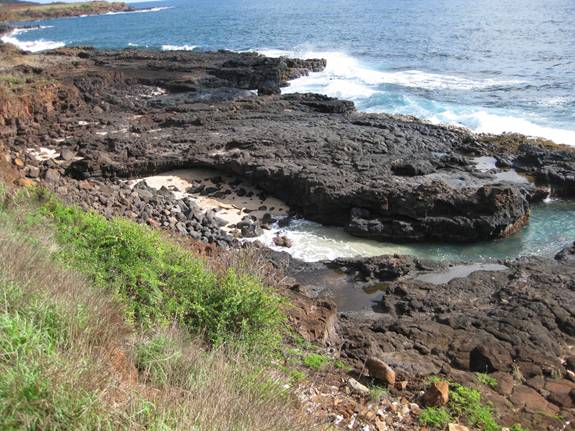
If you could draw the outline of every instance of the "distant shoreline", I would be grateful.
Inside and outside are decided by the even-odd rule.
[[[125,3],[114,3],[103,1],[96,1],[94,2],[89,2],[69,4],[58,3],[42,4],[11,3],[3,4],[2,12],[0,10],[0,23],[26,21],[38,21],[69,17],[75,17],[87,15],[98,15],[113,12],[125,12],[136,10]],[[2,24],[0,24],[0,33],[2,33]]]

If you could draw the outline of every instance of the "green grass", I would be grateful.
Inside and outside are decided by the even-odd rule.
[[[123,303],[128,321],[148,328],[176,324],[195,334],[202,334],[206,340],[215,345],[238,343],[247,348],[261,351],[275,349],[280,342],[284,317],[281,307],[282,300],[255,277],[237,273],[232,268],[219,275],[207,269],[203,260],[193,256],[190,252],[163,238],[159,232],[124,219],[108,220],[97,214],[66,206],[52,198],[47,198],[28,218],[29,224],[47,223],[54,229],[56,241],[61,247],[58,256],[63,263],[87,274],[94,283],[111,292]]]
[[[330,358],[320,354],[315,353],[311,353],[304,357],[303,362],[304,365],[314,370],[319,370],[325,366],[330,362]]]
[[[525,428],[520,424],[516,423],[517,424],[513,424],[510,428],[510,431],[529,431],[529,430]]]
[[[446,408],[440,407],[428,407],[423,409],[418,417],[419,424],[440,429],[444,428],[451,422],[453,422],[453,418],[450,413]]]
[[[480,383],[490,387],[493,389],[497,388],[498,384],[497,380],[488,374],[486,373],[482,373],[476,372],[478,373],[475,373],[476,380]]]
[[[370,395],[370,399],[375,402],[380,402],[384,397],[386,395],[389,393],[388,389],[377,385],[370,385],[369,387]]]
[[[422,411],[419,417],[420,424],[441,428],[448,424],[444,421],[458,421],[466,423],[470,427],[484,431],[498,431],[502,428],[497,422],[492,406],[490,404],[482,402],[481,393],[477,390],[455,383],[449,381],[449,388],[450,388],[448,405],[444,408],[429,407]],[[486,374],[476,373],[477,380],[481,383],[492,387],[493,383],[497,386],[496,380]],[[423,382],[427,385],[446,380],[438,376],[430,376]]]
[[[120,220],[107,220],[63,205],[51,199],[37,203],[38,193],[23,191],[4,200],[0,184],[0,356],[0,430],[114,430],[132,429],[156,431],[187,429],[246,431],[256,429],[292,430],[311,429],[310,418],[299,411],[295,400],[285,388],[285,381],[250,349],[269,346],[269,340],[257,341],[273,328],[249,315],[260,306],[276,306],[274,313],[280,313],[279,300],[255,280],[245,281],[231,270],[216,275],[192,255],[156,233]],[[192,294],[190,319],[178,315],[185,309],[178,302],[187,294]],[[229,306],[222,316],[205,319],[195,309],[200,306],[213,312]],[[254,298],[242,299],[253,291],[259,305],[253,309]],[[194,295],[193,288],[201,290],[201,295]],[[282,325],[282,318],[272,324]]]
[[[457,384],[450,385],[449,404],[449,408],[457,417],[464,418],[470,426],[486,431],[499,431],[501,428],[495,420],[492,406],[482,403],[480,391]]]

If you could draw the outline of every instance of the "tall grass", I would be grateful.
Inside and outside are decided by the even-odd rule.
[[[250,313],[268,305],[279,306],[274,296],[254,280],[241,280],[242,275],[227,271],[225,276],[214,275],[197,259],[155,233],[120,220],[109,221],[51,201],[33,209],[29,197],[8,200],[0,210],[0,430],[295,430],[312,428],[310,421],[299,411],[297,403],[270,370],[253,360],[253,353],[240,350],[233,354],[221,342],[242,339],[236,346],[257,346],[256,341],[272,328],[260,319],[251,320]],[[230,306],[235,311],[219,316],[205,316],[193,306],[197,303],[214,314]],[[243,304],[242,292],[254,295]],[[186,306],[192,306],[193,312],[186,312]],[[203,329],[206,337],[198,338]],[[24,230],[22,220],[28,220]]]
[[[84,211],[78,208],[65,206],[54,198],[41,199],[40,206],[27,217],[30,224],[47,223],[54,227],[56,241],[60,247],[59,256],[61,261],[85,273],[96,284],[111,292],[123,303],[128,320],[132,323],[146,327],[177,325],[186,328],[190,333],[203,335],[207,341],[216,346],[223,343],[240,344],[243,349],[272,350],[281,342],[281,329],[284,318],[280,297],[262,283],[259,278],[245,271],[240,271],[230,268],[219,273],[208,268],[203,260],[180,246],[162,237],[160,233],[148,227],[120,218],[109,220],[95,213]]]

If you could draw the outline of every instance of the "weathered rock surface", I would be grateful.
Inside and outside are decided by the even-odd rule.
[[[130,178],[182,167],[212,167],[250,179],[267,192],[282,199],[303,216],[327,224],[340,225],[353,235],[392,241],[475,241],[511,235],[528,221],[529,200],[541,195],[541,189],[526,182],[516,183],[477,170],[472,157],[496,153],[497,145],[460,129],[440,127],[410,119],[354,112],[353,103],[311,94],[278,95],[279,89],[290,79],[325,67],[325,60],[270,59],[253,54],[176,52],[120,51],[99,51],[87,48],[57,49],[39,69],[22,72],[55,76],[60,84],[50,91],[44,89],[47,105],[39,105],[33,115],[21,115],[24,107],[5,105],[0,111],[8,127],[5,136],[12,148],[46,145],[46,138],[65,147],[66,158],[75,155],[65,174],[79,179],[98,178],[106,181],[119,177]],[[575,171],[572,152],[534,145],[527,140],[512,154],[503,154],[510,165],[569,195],[573,188],[569,178]],[[543,166],[554,166],[553,174],[544,170]],[[255,98],[254,91],[270,96]]]

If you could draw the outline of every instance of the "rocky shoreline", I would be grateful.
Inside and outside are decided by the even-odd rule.
[[[111,12],[124,12],[136,10],[125,3],[119,2],[94,1],[75,4],[66,4],[62,3],[48,4],[44,4],[29,2],[3,2],[0,12],[0,22],[31,21],[38,21],[51,19],[103,14]]]
[[[41,55],[25,55],[3,44],[2,71],[12,78],[0,87],[0,138],[3,145],[0,173],[21,186],[41,182],[66,200],[109,216],[119,215],[219,247],[238,246],[240,237],[254,237],[278,217],[264,202],[271,195],[286,203],[285,213],[340,227],[355,236],[395,242],[470,242],[510,236],[528,222],[530,205],[549,196],[572,197],[575,193],[575,152],[569,148],[516,135],[486,136],[459,129],[432,125],[410,118],[356,112],[353,103],[313,94],[280,95],[288,80],[324,69],[326,60],[300,60],[227,52],[100,51],[89,48],[60,49]],[[400,389],[416,399],[426,377],[438,375],[473,386],[476,372],[489,373],[497,382],[497,388],[481,388],[507,424],[521,422],[530,429],[567,429],[572,426],[575,390],[575,260],[569,248],[553,259],[527,258],[503,262],[503,268],[480,270],[450,278],[448,264],[426,262],[404,255],[309,264],[262,248],[260,252],[290,277],[289,290],[303,295],[310,313],[299,319],[300,329],[310,341],[326,344],[361,370],[374,358],[385,363],[405,385]],[[143,181],[130,181],[175,169],[213,169],[238,180],[213,179],[184,191],[170,185],[156,189]],[[199,206],[195,198],[202,196],[217,199],[229,193],[246,195],[242,181],[255,185],[254,208],[237,208],[241,221],[230,224],[221,217],[221,211]],[[338,311],[331,299],[342,288],[352,292],[376,288],[382,295],[371,309]]]

